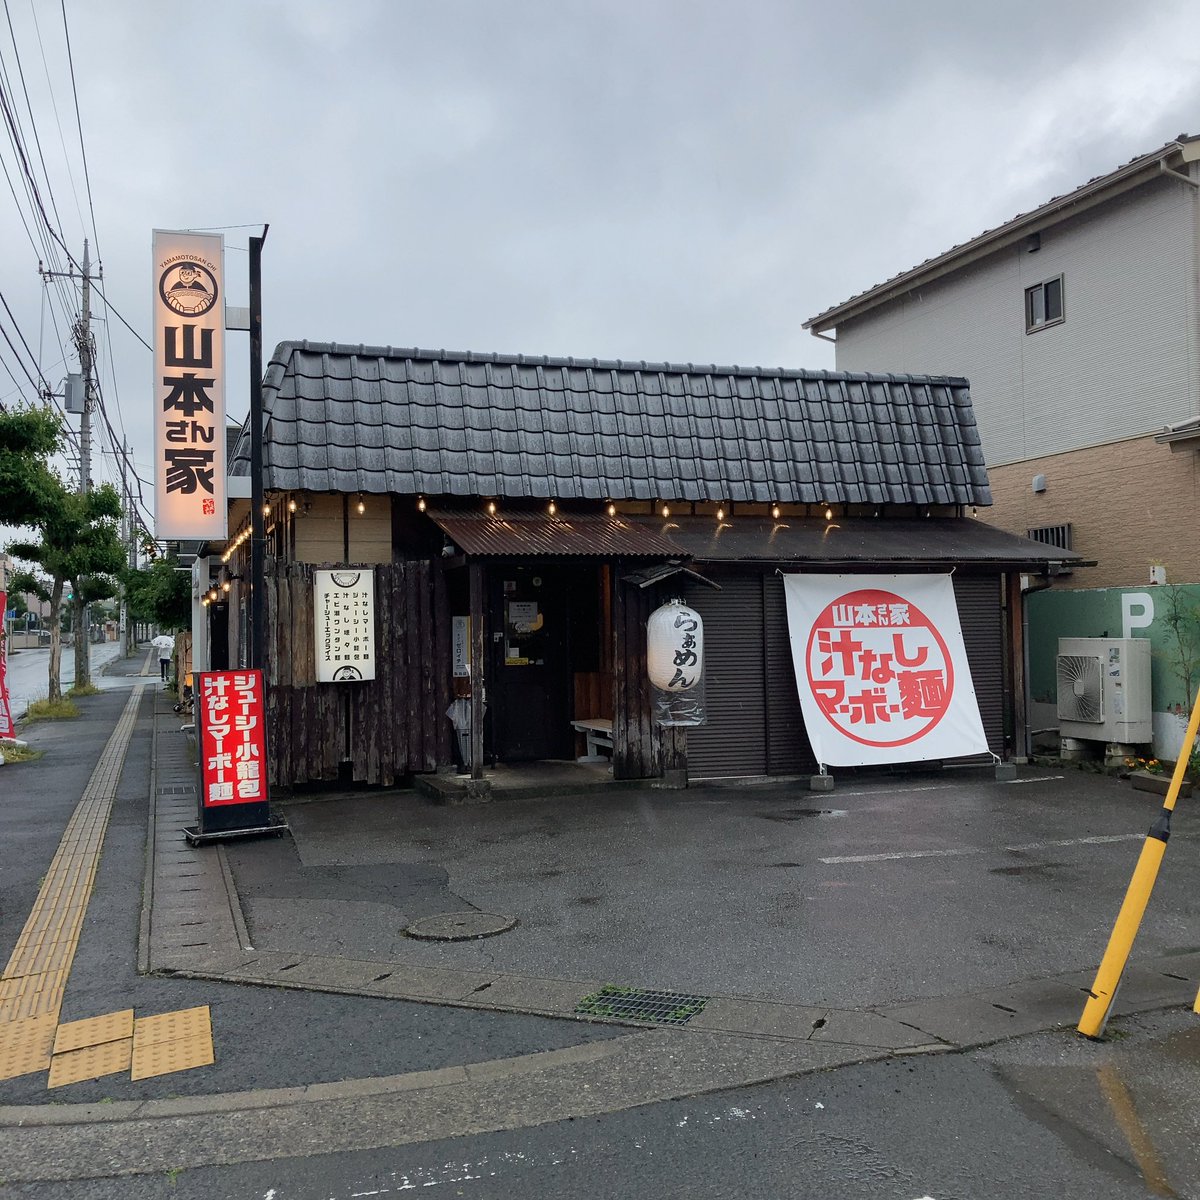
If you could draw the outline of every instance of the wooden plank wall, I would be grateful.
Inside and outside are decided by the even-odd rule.
[[[620,582],[621,570],[612,572],[613,584],[612,600],[614,685],[613,732],[614,736],[613,773],[615,779],[650,778],[661,776],[663,767],[663,747],[662,730],[653,723],[646,651],[646,623],[656,604],[648,589],[642,589]]]
[[[271,640],[268,676],[269,753],[273,786],[337,780],[343,759],[349,757],[354,781],[387,786],[415,772],[429,772],[451,762],[451,726],[445,714],[450,701],[450,623],[442,564],[424,560],[375,565],[376,603],[376,679],[347,684],[317,683],[314,645],[313,564],[279,564],[267,583]]]

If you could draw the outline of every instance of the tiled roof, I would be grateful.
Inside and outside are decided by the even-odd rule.
[[[891,297],[897,288],[914,286],[958,266],[969,257],[993,250],[1008,236],[1017,237],[1075,214],[1089,200],[1109,194],[1109,189],[1131,187],[1145,181],[1146,173],[1158,173],[1158,164],[1184,147],[1196,143],[1200,138],[1182,132],[1177,138],[1157,149],[1136,157],[1109,173],[1094,177],[1071,191],[1051,198],[1035,209],[1016,215],[1003,223],[922,262],[825,310],[804,322],[802,327],[820,332]]]
[[[865,503],[990,504],[987,478],[966,380],[959,378],[876,375],[473,354],[311,343],[281,343],[264,377],[264,483],[265,489],[468,496],[764,501]],[[249,442],[245,432],[230,466],[232,475],[249,471]]]

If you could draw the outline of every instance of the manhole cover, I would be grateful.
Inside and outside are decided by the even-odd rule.
[[[469,940],[494,936],[513,928],[517,923],[517,917],[474,911],[463,912],[442,914],[421,918],[413,922],[403,930],[404,935],[421,940],[454,941]]]
[[[574,1009],[575,1013],[620,1019],[627,1019],[673,1025],[683,1025],[705,1008],[708,997],[669,991],[606,985],[596,992],[582,998]]]

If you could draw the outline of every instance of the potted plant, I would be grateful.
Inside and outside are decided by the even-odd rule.
[[[1125,765],[1130,771],[1129,777],[1134,789],[1165,796],[1168,792],[1173,774],[1173,765],[1164,763],[1155,757],[1132,757],[1125,759]],[[1200,776],[1200,751],[1194,750],[1189,759],[1188,771],[1180,787],[1179,796],[1184,797],[1191,794],[1193,780]]]

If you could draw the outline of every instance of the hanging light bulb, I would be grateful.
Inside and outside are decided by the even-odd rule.
[[[831,507],[827,505],[824,511],[824,519],[828,522],[832,520],[833,516],[833,512]]]
[[[426,512],[427,506],[424,496],[420,496],[417,503],[418,512]]]
[[[778,520],[781,514],[780,506],[777,503],[772,505],[771,510],[771,517],[776,520]]]
[[[548,505],[548,514],[552,517],[556,515],[557,511],[557,507],[555,501],[551,500]]]
[[[668,504],[664,503],[661,510],[661,515],[665,518],[670,518],[670,509]]]
[[[725,510],[723,505],[718,505],[716,513],[716,519],[720,522],[724,521],[725,517]]]
[[[490,516],[494,516],[497,510],[496,504],[494,500],[489,500],[486,507],[487,511]]]
[[[295,514],[297,510],[297,502],[294,497],[290,497],[288,503],[288,510],[290,514]]]
[[[363,515],[365,512],[365,503],[361,496],[360,496],[357,503],[357,511],[359,515]]]
[[[607,506],[607,513],[609,517],[615,517],[617,512],[615,503],[610,501]]]
[[[222,582],[221,588],[223,592],[227,594],[231,589],[231,582],[227,579]]]

